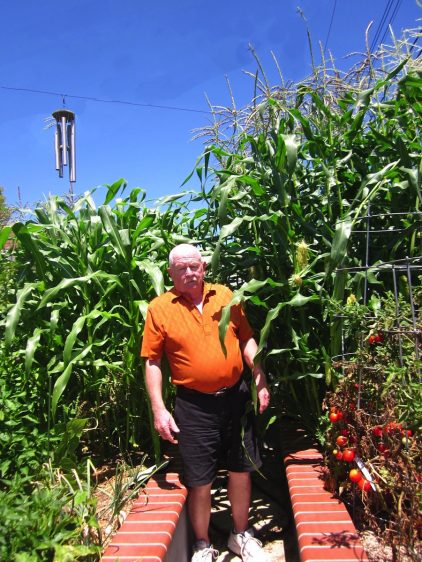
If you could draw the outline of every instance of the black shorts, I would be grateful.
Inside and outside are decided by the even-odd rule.
[[[251,472],[262,466],[255,435],[255,428],[253,407],[247,413],[247,407],[252,398],[245,381],[241,381],[222,395],[206,394],[180,387],[177,388],[174,416],[180,432],[177,437],[183,466],[182,480],[187,487],[194,487],[212,483],[220,467],[235,472]]]

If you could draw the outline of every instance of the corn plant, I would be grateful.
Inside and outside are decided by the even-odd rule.
[[[4,321],[5,342],[10,346],[19,338],[26,336],[19,353],[25,366],[24,374],[26,387],[36,384],[39,390],[40,407],[47,413],[49,429],[59,421],[65,422],[75,416],[92,420],[85,436],[90,448],[102,449],[104,455],[110,444],[117,445],[123,450],[142,444],[143,450],[159,451],[145,393],[139,354],[143,324],[148,302],[165,289],[165,271],[169,249],[177,242],[187,240],[194,231],[195,216],[187,213],[183,194],[163,199],[150,209],[144,202],[145,193],[139,189],[133,189],[127,197],[122,197],[126,184],[121,180],[107,187],[105,201],[97,208],[92,193],[87,193],[71,207],[60,197],[52,197],[34,211],[35,218],[9,227],[18,242],[15,259],[19,267],[16,286],[16,297]]]
[[[207,220],[213,227],[211,241],[213,245],[212,270],[216,277],[237,287],[233,302],[246,302],[254,325],[260,334],[259,351],[281,396],[289,396],[285,407],[302,417],[305,422],[316,423],[324,386],[317,381],[332,382],[331,357],[339,352],[340,331],[327,306],[330,299],[341,300],[347,290],[362,295],[364,277],[359,273],[350,278],[334,272],[343,264],[363,265],[368,255],[363,239],[350,234],[366,227],[365,219],[372,213],[371,261],[418,254],[421,248],[420,221],[411,217],[421,206],[420,171],[420,137],[421,131],[420,88],[422,84],[418,63],[411,55],[409,36],[357,66],[343,77],[325,61],[309,78],[287,89],[280,84],[271,88],[258,58],[253,104],[245,108],[214,108],[215,123],[199,132],[211,142],[204,154],[200,174],[203,198],[208,204]],[[392,242],[375,233],[380,222],[384,230],[400,228],[404,235]]]

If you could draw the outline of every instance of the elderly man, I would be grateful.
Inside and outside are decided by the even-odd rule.
[[[233,528],[227,546],[245,562],[264,562],[266,557],[248,522],[251,491],[250,473],[261,465],[254,432],[253,415],[244,416],[245,408],[251,397],[246,384],[242,379],[243,358],[252,371],[257,388],[260,414],[268,407],[270,397],[265,375],[260,364],[254,364],[257,346],[241,305],[232,306],[224,353],[219,339],[218,326],[223,307],[230,302],[233,293],[222,285],[204,283],[205,264],[197,247],[182,243],[170,252],[168,270],[174,285],[171,290],[153,300],[148,308],[141,354],[146,360],[146,385],[151,403],[155,428],[162,438],[172,443],[178,443],[183,465],[183,480],[188,489],[188,511],[195,538],[192,562],[211,562],[219,553],[210,545],[209,528],[211,509],[211,486],[220,465],[228,470],[228,496],[231,506]],[[177,387],[174,418],[163,403],[161,359],[165,353],[170,366],[172,382]]]

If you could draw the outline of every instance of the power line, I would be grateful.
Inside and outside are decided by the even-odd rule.
[[[41,94],[48,95],[52,95],[61,97],[64,103],[65,98],[70,98],[105,103],[110,103],[156,109],[161,109],[177,111],[193,112],[194,113],[209,114],[209,111],[189,108],[172,106],[133,102],[122,100],[109,100],[95,97],[67,94],[43,90],[39,90],[27,88],[20,88],[1,85],[0,88],[7,90]]]
[[[393,7],[393,9],[397,8],[397,4],[399,0],[396,0],[396,4],[395,8],[393,6],[394,0],[388,0],[387,4],[384,10],[380,21],[370,47],[370,51],[373,52],[377,45],[386,21],[389,16],[390,11]],[[388,25],[387,28],[388,30]]]
[[[330,22],[326,38],[324,44],[324,53],[326,52],[330,35],[334,17],[335,12],[337,4],[337,0],[334,0],[333,10],[332,10]]]
[[[372,41],[371,43],[370,50],[372,53],[376,45],[385,22],[392,5],[394,0],[388,0],[388,2],[385,8],[384,9],[382,17],[380,22],[379,23]]]
[[[398,1],[395,8],[393,13],[388,23],[384,33],[380,42],[382,44],[384,40],[390,25],[392,24],[394,20],[401,5],[402,1],[403,0],[398,0]]]

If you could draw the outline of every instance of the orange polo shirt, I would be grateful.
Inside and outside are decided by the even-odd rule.
[[[202,315],[195,305],[186,299],[174,289],[152,300],[148,308],[142,345],[141,356],[153,360],[159,360],[165,352],[169,362],[173,383],[204,392],[213,392],[223,387],[234,385],[239,379],[243,370],[243,361],[239,343],[247,341],[253,334],[241,305],[236,305],[231,308],[230,322],[227,331],[225,341],[227,355],[224,355],[219,339],[218,326],[223,307],[229,303],[232,297],[231,290],[221,285],[205,283]]]

